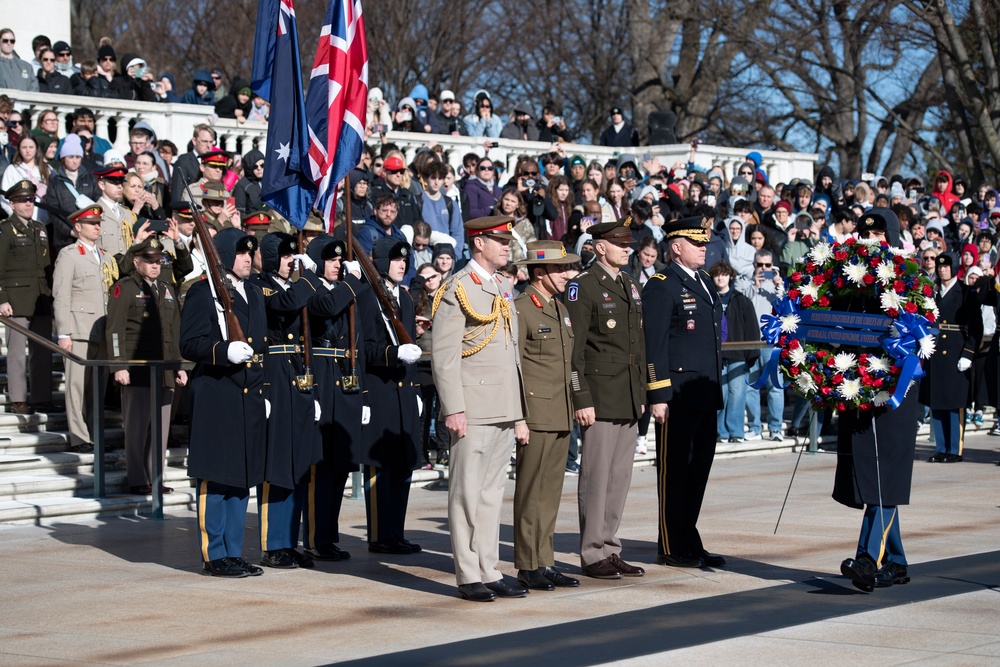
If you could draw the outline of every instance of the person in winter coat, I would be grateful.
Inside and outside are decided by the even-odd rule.
[[[474,112],[465,116],[463,120],[465,125],[468,136],[496,138],[500,137],[503,127],[503,121],[493,113],[494,109],[489,93],[484,90],[478,90],[475,96]]]
[[[156,102],[156,95],[152,86],[152,76],[148,70],[145,60],[133,53],[124,53],[121,61],[122,69],[120,73],[114,76],[111,82],[111,88],[118,99],[151,102]]]
[[[187,104],[212,105],[214,106],[215,102],[214,96],[215,84],[209,72],[203,69],[200,69],[195,72],[192,83],[192,87],[183,94],[181,102]]]
[[[528,104],[521,103],[514,106],[514,119],[505,126],[501,132],[501,137],[507,139],[533,141],[539,141],[539,130],[537,126],[532,123],[532,114]]]
[[[79,135],[70,134],[65,139],[59,153],[60,164],[50,173],[49,186],[41,205],[49,214],[49,220],[52,225],[52,237],[53,254],[58,254],[59,250],[76,241],[73,235],[74,225],[68,217],[73,213],[94,204],[101,196],[96,179],[90,171],[80,166],[84,155]]]
[[[421,84],[417,84],[410,93],[409,97],[414,101],[414,108],[415,118],[425,133],[439,134],[437,114],[429,108],[428,103],[429,95],[426,86]]]
[[[159,85],[157,92],[157,96],[160,101],[168,103],[178,103],[182,101],[182,97],[177,92],[176,82],[174,76],[168,72],[163,72],[158,79]]]
[[[72,92],[74,95],[101,98],[115,98],[115,93],[111,89],[109,80],[98,73],[98,65],[93,61],[83,61],[80,66],[80,73],[71,77]]]
[[[833,170],[829,165],[825,165],[819,171],[816,178],[816,194],[822,194],[826,195],[831,203],[833,212],[844,205],[844,197],[841,189],[839,180]]]
[[[604,130],[599,139],[599,144],[603,146],[630,147],[639,145],[639,137],[638,132],[633,125],[625,122],[622,108],[615,106],[610,109],[611,125]]]
[[[948,171],[940,170],[935,177],[933,189],[931,194],[941,201],[941,211],[950,211],[953,204],[960,198],[952,192],[953,187],[952,176]]]
[[[41,52],[40,57],[41,67],[36,76],[38,81],[39,91],[43,93],[64,94],[72,94],[72,86],[69,78],[55,70],[56,61],[55,54],[52,49],[46,48]]]
[[[384,100],[382,91],[377,86],[369,89],[368,95],[366,119],[366,137],[370,134],[376,131],[376,125],[385,125],[385,131],[389,131],[393,129],[392,116],[388,103]]]
[[[248,83],[243,78],[235,77],[232,82],[231,92],[224,97],[215,104],[215,114],[221,118],[235,119],[241,123],[245,123],[250,114],[251,106],[252,91]]]
[[[464,217],[466,221],[473,219],[489,216],[502,195],[502,191],[496,184],[496,174],[493,162],[487,156],[478,160],[476,167],[475,174],[469,178],[464,191],[466,201],[463,201]]]
[[[242,156],[242,163],[244,167],[244,175],[234,186],[232,193],[235,200],[235,204],[241,215],[262,209],[261,194],[261,181],[264,165],[264,156],[258,149],[252,149]]]
[[[752,278],[754,271],[754,248],[747,242],[744,231],[745,227],[744,222],[738,215],[725,220],[726,228],[728,232],[724,237],[728,262],[739,277]]]
[[[410,97],[405,97],[397,103],[397,110],[393,116],[393,129],[406,132],[421,133],[425,132],[424,125],[420,120],[417,113],[417,103]]]
[[[721,382],[723,398],[723,408],[719,411],[717,420],[718,436],[724,442],[738,443],[744,441],[744,418],[747,390],[746,377],[750,367],[759,358],[759,351],[754,350],[723,352]],[[708,273],[718,290],[723,309],[721,332],[722,341],[757,341],[760,337],[754,306],[748,298],[732,287],[737,273],[729,263],[722,261],[709,268]]]

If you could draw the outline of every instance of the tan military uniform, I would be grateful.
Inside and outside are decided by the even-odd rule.
[[[43,224],[33,220],[25,220],[13,214],[9,219],[0,224],[0,304],[9,303],[12,309],[14,321],[45,338],[51,338],[51,271],[48,238]],[[50,351],[34,344],[30,345],[26,356],[27,337],[7,327],[6,331],[8,391],[8,400],[12,403],[22,403],[28,401],[27,369],[30,365],[31,388],[30,403],[46,403],[52,400],[51,378],[52,356]]]
[[[102,196],[97,202],[104,212],[101,224],[101,236],[97,243],[104,251],[116,258],[123,257],[133,243],[133,227],[137,219],[133,212],[125,208],[119,203],[113,202]]]
[[[135,272],[114,284],[109,301],[106,334],[108,357],[116,360],[137,359],[179,359],[180,304],[177,299],[175,288],[159,280],[151,284]],[[119,370],[129,370],[130,384],[122,387],[122,406],[124,426],[128,487],[150,485],[152,476],[151,471],[150,404],[151,400],[150,373],[146,367],[120,367],[111,368],[113,373]],[[173,371],[165,371],[161,403],[162,445],[160,456],[164,458],[169,430],[171,405],[175,383]]]
[[[441,407],[441,419],[450,414],[464,413],[468,424],[465,437],[457,439],[452,435],[449,492],[449,523],[458,584],[490,583],[502,579],[499,564],[499,527],[504,485],[512,445],[514,423],[526,415],[518,345],[518,324],[513,312],[513,288],[509,280],[499,274],[493,276],[471,261],[440,289],[434,305],[432,369]]]
[[[547,297],[530,284],[515,301],[518,318],[519,344],[528,412],[526,423],[530,430],[529,444],[517,446],[514,509],[514,541],[515,565],[520,570],[532,570],[555,565],[553,539],[562,490],[573,418],[570,379],[574,336],[568,311],[558,299]]]
[[[88,359],[101,358],[104,342],[108,295],[111,287],[118,278],[118,266],[108,253],[96,246],[89,248],[81,240],[64,248],[57,257],[53,277],[54,312],[56,333],[59,338],[68,337],[73,341],[73,353]],[[72,446],[92,442],[85,416],[87,409],[85,397],[91,370],[67,361],[65,365],[66,387],[66,412]]]

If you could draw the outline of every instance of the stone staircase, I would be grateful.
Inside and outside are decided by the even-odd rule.
[[[106,412],[105,427],[106,448],[105,459],[106,498],[94,498],[94,455],[70,452],[65,413],[21,415],[0,411],[0,524],[27,524],[48,525],[71,522],[100,516],[147,514],[151,512],[151,497],[129,495],[125,480],[125,465],[120,412],[110,409]],[[172,428],[164,474],[166,485],[174,488],[174,492],[164,496],[164,508],[179,507],[193,510],[195,499],[193,481],[186,475],[187,426],[175,424]],[[803,439],[785,438],[781,443],[764,440],[736,444],[719,443],[716,456],[728,458],[780,452],[794,452],[808,444]],[[422,485],[447,479],[447,470],[414,470],[412,483]],[[54,402],[61,407],[63,400],[62,358],[55,354],[53,376]],[[3,328],[0,324],[0,406],[6,407],[6,352],[3,348]],[[636,467],[652,465],[655,455],[652,429],[649,434],[648,453],[635,459]],[[988,429],[994,421],[989,414],[984,427],[969,426],[969,434]],[[820,438],[820,447],[833,449],[833,438],[826,436]],[[920,441],[927,442],[929,427],[925,425],[920,428]]]

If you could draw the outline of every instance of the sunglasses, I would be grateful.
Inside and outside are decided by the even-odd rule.
[[[10,44],[14,44],[16,43],[16,39],[12,38],[4,38],[1,40],[3,44],[4,43]]]
[[[770,268],[774,265],[771,263],[765,263],[757,262],[759,263],[755,263],[755,266],[759,268]]]
[[[100,61],[104,62],[105,61],[113,62],[115,61],[115,57],[109,56],[105,56],[100,58]]]
[[[493,107],[489,104],[482,104],[478,107],[481,108],[485,108],[490,109]]]
[[[477,168],[480,171],[494,171],[494,167],[492,166],[481,166]]]
[[[535,170],[533,171],[522,171],[523,175],[528,176],[537,176],[539,175],[539,171]]]
[[[394,170],[386,169],[385,172],[391,174],[397,174],[402,173],[406,170],[404,169],[400,169]]]
[[[221,76],[216,75],[212,75],[211,78],[214,80],[221,80]]]
[[[20,120],[9,120],[5,123],[9,127],[18,127],[22,125],[22,121]]]
[[[741,171],[740,170],[739,175],[753,176],[753,172],[749,171]]]
[[[18,197],[10,200],[14,203],[23,203],[34,202],[34,197]]]
[[[62,52],[55,55],[59,58],[63,58],[70,57],[72,53],[68,52]]]
[[[414,250],[422,250],[427,248],[429,244],[425,243],[420,243],[414,242],[413,245]]]
[[[55,62],[55,58],[43,58],[42,57],[41,62]]]
[[[374,168],[381,168],[383,164],[383,162],[376,162],[373,164]]]

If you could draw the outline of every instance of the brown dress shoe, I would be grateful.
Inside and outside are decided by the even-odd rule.
[[[12,413],[27,415],[34,414],[35,412],[34,408],[30,404],[26,402],[15,402],[10,405],[10,409]]]
[[[613,567],[622,573],[622,575],[628,577],[639,577],[644,576],[645,572],[643,568],[629,564],[622,560],[618,554],[614,554],[607,559]]]
[[[621,579],[621,572],[612,565],[607,558],[602,560],[582,567],[583,575],[599,579]]]

